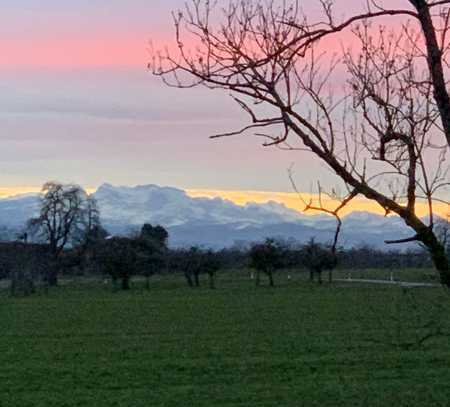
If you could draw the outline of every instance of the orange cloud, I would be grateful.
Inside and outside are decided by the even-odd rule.
[[[14,196],[26,193],[34,193],[39,192],[41,188],[37,187],[23,187],[17,186],[19,187],[0,187],[0,198],[5,198]]]
[[[221,190],[195,189],[187,189],[187,194],[192,197],[201,197],[214,198],[218,197],[229,200],[239,205],[244,205],[251,202],[262,203],[273,201],[284,204],[287,207],[303,213],[304,205],[299,197],[297,193],[279,192],[255,191]],[[342,215],[348,214],[354,211],[364,211],[384,215],[384,211],[379,205],[372,201],[362,198],[352,200],[352,203],[342,210]],[[435,202],[434,207],[435,213],[445,218],[450,210],[450,204]],[[428,215],[428,209],[426,203],[417,203],[417,214],[422,217]],[[324,206],[329,209],[334,209],[339,203],[328,198],[323,198],[322,202]],[[305,200],[313,199],[317,203],[317,196],[306,193],[302,195]],[[313,215],[318,213],[315,211],[308,211],[304,214]]]
[[[265,203],[272,201],[283,204],[287,207],[309,215],[313,215],[318,213],[313,211],[303,212],[304,206],[296,193],[283,192],[263,191],[227,190],[195,189],[187,189],[186,192],[190,197],[196,198],[200,197],[209,198],[220,198],[229,200],[238,205],[244,205],[251,202],[258,203]],[[366,199],[361,198],[355,200],[342,211],[342,215],[348,214],[354,211],[364,211],[384,215],[383,209],[377,204]],[[36,193],[40,191],[40,187],[22,186],[14,187],[0,187],[0,198],[4,198],[26,193]],[[450,205],[443,203],[434,203],[434,209],[435,213],[446,219],[450,211]],[[417,208],[418,215],[422,217],[428,214],[427,204],[423,203],[418,203]],[[330,209],[335,208],[338,203],[331,199],[327,198],[322,200],[323,205]],[[312,199],[317,201],[317,197],[306,193],[301,195],[307,200]],[[95,192],[96,188],[84,188],[89,193]]]

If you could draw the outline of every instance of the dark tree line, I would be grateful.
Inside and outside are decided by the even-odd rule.
[[[115,289],[129,289],[133,277],[144,279],[146,288],[150,289],[151,276],[158,274],[183,274],[189,287],[200,287],[202,274],[207,276],[209,288],[216,288],[216,275],[219,270],[240,272],[250,269],[254,271],[256,286],[261,285],[263,276],[267,277],[269,286],[274,286],[277,272],[284,270],[289,274],[293,272],[309,272],[311,280],[323,281],[323,273],[327,272],[331,282],[333,269],[383,269],[428,268],[432,267],[432,262],[426,250],[410,250],[405,252],[376,250],[368,246],[340,250],[334,255],[329,246],[312,240],[304,244],[272,239],[268,239],[245,248],[229,248],[217,251],[194,247],[187,249],[172,249],[167,246],[168,233],[163,227],[145,224],[139,233],[132,236],[110,236],[100,227],[93,229],[90,237],[77,246],[69,247],[62,252],[58,260],[58,271],[68,276],[79,275],[109,276]],[[47,284],[47,273],[54,265],[52,254],[47,244],[12,242],[0,244],[0,278],[8,278],[12,281],[11,291],[16,294],[30,294],[35,291],[36,282],[40,280]]]

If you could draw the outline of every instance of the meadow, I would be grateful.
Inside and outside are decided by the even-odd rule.
[[[115,292],[99,281],[70,281],[60,287],[25,298],[10,298],[4,289],[0,294],[0,407],[56,407],[231,406],[448,406],[450,398],[450,295],[441,288],[423,288],[405,289],[391,286],[338,283],[318,285],[296,276],[290,280],[278,278],[276,288],[257,287],[243,273],[220,273],[216,290],[209,290],[206,286],[196,289],[187,288],[181,276],[157,276],[147,292],[141,282],[135,282],[129,292]]]

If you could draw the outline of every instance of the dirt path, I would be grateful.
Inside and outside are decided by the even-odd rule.
[[[383,284],[398,285],[404,287],[441,287],[441,284],[432,283],[416,282],[412,282],[394,281],[388,280],[366,279],[360,279],[349,278],[345,279],[334,279],[334,281],[350,283],[360,283],[379,284]]]

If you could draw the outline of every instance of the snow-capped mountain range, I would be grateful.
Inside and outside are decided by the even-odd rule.
[[[213,224],[226,224],[238,222],[242,224],[270,224],[282,222],[296,222],[306,217],[295,211],[275,202],[260,205],[251,203],[244,206],[239,206],[230,201],[217,198],[213,199],[205,198],[190,198],[184,190],[168,187],[161,187],[154,185],[149,185],[133,187],[115,187],[109,184],[102,184],[94,194],[100,206],[103,220],[106,224],[141,225],[146,222],[159,223],[167,227],[172,227],[194,222]]]
[[[191,198],[184,190],[168,187],[162,187],[155,185],[145,185],[133,187],[118,187],[103,183],[94,194],[100,207],[102,222],[111,233],[126,233],[137,229],[144,223],[161,224],[169,230],[171,245],[184,246],[198,244],[217,248],[231,245],[237,242],[257,241],[270,236],[305,241],[312,237],[324,242],[332,240],[335,224],[334,218],[322,214],[314,216],[306,215],[273,201],[262,204],[251,203],[241,206],[230,201],[219,198]],[[377,247],[384,247],[384,240],[390,238],[401,238],[408,235],[408,230],[398,217],[385,217],[365,212],[354,212],[344,218],[344,225],[341,243],[347,246],[353,246],[367,243]],[[37,194],[26,194],[0,200],[0,225],[11,230],[17,230],[23,227],[27,219],[36,215],[39,206]]]

